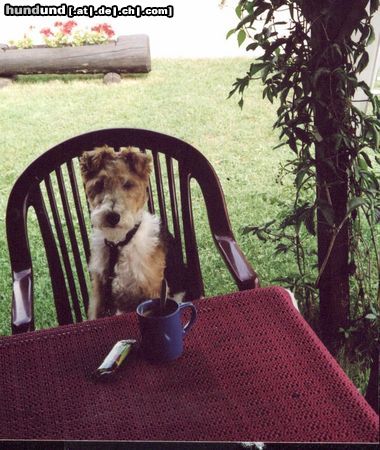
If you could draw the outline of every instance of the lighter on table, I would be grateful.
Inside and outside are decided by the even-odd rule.
[[[95,370],[94,374],[93,374],[95,378],[102,378],[107,377],[115,373],[129,354],[136,343],[136,340],[132,339],[125,339],[117,342],[99,367]]]

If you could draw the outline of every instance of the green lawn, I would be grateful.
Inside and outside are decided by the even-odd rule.
[[[276,177],[280,161],[284,161],[289,155],[285,149],[273,150],[279,136],[271,128],[275,117],[275,108],[262,99],[260,85],[251,86],[243,112],[237,105],[238,97],[226,100],[233,81],[245,71],[249,63],[247,59],[226,59],[222,60],[165,60],[153,61],[153,71],[146,75],[125,76],[120,84],[104,86],[101,77],[50,76],[40,77],[20,77],[16,83],[0,91],[0,107],[2,167],[0,207],[1,227],[0,253],[2,272],[0,283],[0,334],[9,334],[11,281],[6,243],[4,218],[7,199],[15,179],[29,163],[52,145],[80,133],[95,129],[121,126],[146,128],[166,133],[184,139],[202,151],[215,167],[224,190],[232,224],[238,242],[260,276],[263,284],[270,284],[270,280],[284,273],[290,263],[279,257],[273,258],[273,249],[248,235],[242,235],[242,227],[251,224],[259,224],[272,218],[277,212],[276,199],[292,196],[290,186],[276,184]],[[231,278],[221,262],[208,233],[208,227],[199,196],[195,195],[195,216],[203,273],[208,295],[231,291],[235,289]],[[54,312],[49,294],[50,288],[43,253],[36,252],[36,291],[37,327],[54,326]]]

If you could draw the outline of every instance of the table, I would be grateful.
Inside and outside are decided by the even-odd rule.
[[[269,287],[196,301],[199,319],[186,339],[185,352],[179,360],[165,364],[147,363],[137,353],[128,360],[112,382],[96,383],[89,377],[118,339],[138,336],[137,318],[134,313],[13,336],[0,337],[0,439],[73,440],[220,441],[305,442],[378,442],[378,417],[366,402],[292,304],[289,295],[283,288]]]

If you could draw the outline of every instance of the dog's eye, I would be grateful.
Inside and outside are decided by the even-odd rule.
[[[104,189],[104,180],[99,180],[95,183],[94,187],[94,191],[96,195],[97,194],[101,193]]]
[[[132,181],[128,181],[124,183],[123,187],[125,190],[129,190],[134,187],[134,183]]]

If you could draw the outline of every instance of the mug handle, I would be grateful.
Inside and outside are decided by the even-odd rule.
[[[194,324],[195,323],[197,314],[195,306],[190,302],[187,302],[179,304],[179,309],[182,310],[186,308],[190,308],[191,310],[191,316],[189,322],[184,326],[183,331],[183,335],[185,336],[190,330]]]

